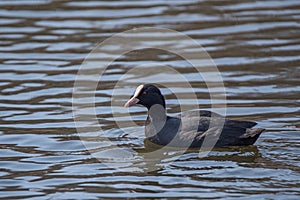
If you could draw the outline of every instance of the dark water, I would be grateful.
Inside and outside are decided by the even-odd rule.
[[[299,119],[300,91],[299,79],[300,61],[300,1],[278,1],[141,1],[7,1],[1,0],[0,5],[0,76],[0,148],[0,199],[88,199],[111,198],[164,198],[171,197],[175,198],[250,199],[298,199],[300,195],[300,123]],[[101,137],[88,132],[86,137],[81,139],[96,143],[96,151],[111,150],[110,145],[117,145],[134,156],[119,162],[113,159],[109,162],[101,162],[90,154],[78,136],[72,113],[72,96],[74,81],[80,65],[91,50],[100,42],[117,33],[136,27],[162,27],[176,30],[188,35],[204,46],[217,65],[223,77],[227,96],[227,116],[257,121],[259,126],[268,129],[252,147],[213,150],[206,158],[198,158],[198,151],[181,152],[175,149],[162,152],[160,156],[150,158],[141,153],[148,151],[143,140],[143,126],[125,127],[130,134],[126,134],[118,128],[116,123],[127,122],[130,117],[127,110],[114,119],[112,115],[111,100],[115,83],[133,67],[147,63],[158,63],[170,66],[186,76],[195,90],[202,109],[209,109],[211,105],[208,91],[203,80],[196,79],[192,68],[176,56],[158,51],[148,50],[129,53],[112,63],[103,76],[104,81],[98,87],[95,100],[97,118],[103,129],[102,138],[109,138],[110,142],[102,142]],[[124,86],[117,89],[123,93],[122,100],[125,102],[136,86],[142,82],[165,82],[171,78],[169,74],[147,66],[149,76],[132,74],[130,78],[123,81]],[[164,88],[169,113],[176,113],[180,111],[178,101],[172,92]],[[147,114],[143,108],[132,108],[130,116],[141,126]],[[174,82],[177,94],[185,94],[185,89],[176,87]],[[183,104],[189,105],[189,96],[185,96]],[[104,152],[107,157],[114,156],[119,153],[109,154]]]

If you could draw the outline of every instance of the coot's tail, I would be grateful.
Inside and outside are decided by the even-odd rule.
[[[244,134],[240,136],[241,140],[241,141],[243,144],[244,145],[250,145],[254,144],[256,140],[257,140],[261,133],[265,131],[265,129],[261,128],[251,128],[253,129],[247,128],[245,133]]]

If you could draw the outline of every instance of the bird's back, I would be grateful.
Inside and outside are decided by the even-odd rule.
[[[175,117],[167,117],[166,123],[156,135],[153,131],[150,134],[150,127],[158,127],[154,124],[149,124],[148,129],[146,125],[146,136],[155,143],[162,145],[167,145],[181,147],[201,147],[205,138],[208,143],[214,142],[216,147],[246,145],[253,144],[264,129],[250,129],[257,124],[255,122],[235,120],[231,120],[210,111],[200,110],[202,111],[193,111],[185,112]]]

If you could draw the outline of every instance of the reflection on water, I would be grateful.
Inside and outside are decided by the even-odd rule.
[[[1,62],[0,99],[0,169],[0,198],[7,199],[25,198],[38,199],[97,199],[103,197],[111,198],[146,197],[161,198],[165,197],[184,198],[247,198],[296,199],[300,195],[299,144],[300,139],[299,104],[299,78],[300,26],[299,22],[300,3],[296,1],[200,1],[194,0],[182,1],[0,1],[0,58]],[[232,118],[247,119],[257,121],[259,126],[268,128],[267,132],[260,137],[255,146],[242,148],[217,149],[204,158],[198,158],[198,152],[189,151],[182,154],[179,150],[171,149],[156,157],[146,157],[146,152],[156,150],[152,147],[145,147],[142,124],[145,118],[145,110],[141,108],[130,109],[131,116],[124,113],[115,118],[111,115],[110,99],[115,82],[133,67],[140,66],[142,70],[149,71],[148,79],[136,73],[124,80],[125,88],[118,88],[125,101],[139,82],[155,81],[167,81],[170,75],[155,69],[155,64],[170,66],[186,76],[195,90],[202,109],[211,108],[210,96],[205,85],[189,64],[173,54],[151,50],[138,51],[127,54],[111,64],[105,73],[96,93],[96,113],[101,125],[105,130],[102,134],[111,141],[107,143],[101,140],[98,132],[87,133],[85,140],[96,146],[92,151],[108,158],[102,162],[94,158],[79,139],[73,119],[71,97],[76,73],[87,54],[100,42],[116,33],[135,27],[152,26],[170,28],[187,34],[204,46],[214,60],[222,74],[226,90],[228,102],[227,115]],[[185,95],[185,89],[176,87],[174,82],[174,88],[164,89],[169,113],[174,114],[180,111],[176,97],[172,91]],[[129,153],[126,162],[115,162],[110,155],[111,145],[116,145]],[[128,127],[125,132],[116,126],[116,122],[125,123],[131,118],[141,127]],[[101,56],[107,58],[113,55],[114,46]],[[182,103],[189,105],[190,96],[186,96]],[[167,44],[168,40],[160,41]]]

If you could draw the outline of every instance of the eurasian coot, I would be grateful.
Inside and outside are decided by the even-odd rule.
[[[175,147],[200,147],[204,144],[209,145],[214,145],[214,147],[239,146],[252,145],[257,140],[259,136],[265,129],[259,128],[251,128],[257,124],[249,121],[231,120],[211,111],[199,110],[187,111],[174,117],[168,116],[167,117],[165,101],[164,97],[156,86],[150,84],[142,85],[137,87],[134,94],[123,107],[129,107],[138,104],[142,105],[148,109],[148,115],[145,126],[145,136],[152,142],[163,146],[167,145]]]

